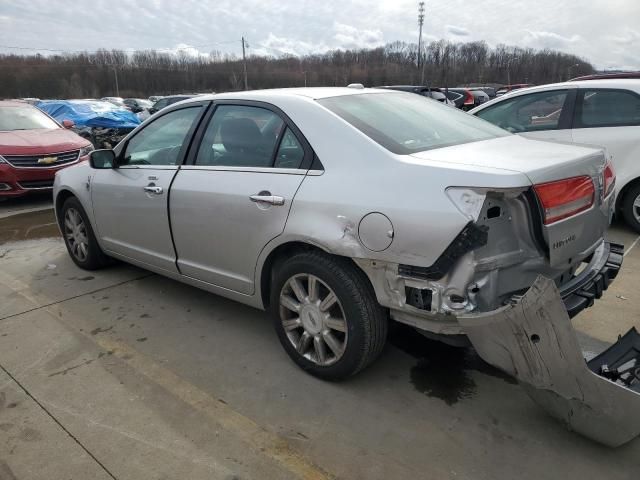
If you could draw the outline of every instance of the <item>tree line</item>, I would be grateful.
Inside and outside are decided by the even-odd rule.
[[[433,86],[497,85],[511,83],[526,83],[541,84],[566,80],[570,77],[594,72],[594,67],[587,61],[574,55],[546,49],[540,50],[503,45],[492,48],[482,41],[458,43],[441,40],[426,45],[419,60],[417,44],[397,41],[378,48],[327,51],[319,54],[271,56],[250,55],[247,59],[248,82],[251,89],[305,86],[344,86],[350,83],[361,83],[367,86],[402,84],[423,84]],[[0,98],[97,98],[119,94],[124,97],[143,97],[178,93],[241,90],[243,86],[243,60],[236,56],[213,51],[206,55],[192,56],[181,50],[174,54],[149,50],[129,54],[120,50],[100,50],[92,53],[71,53],[52,56],[0,54]]]

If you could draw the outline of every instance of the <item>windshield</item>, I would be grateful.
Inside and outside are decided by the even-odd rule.
[[[506,136],[510,133],[465,113],[417,95],[397,92],[398,93],[373,93],[332,97],[318,100],[319,103],[345,120],[391,152],[398,154],[408,154],[448,146]]]
[[[28,130],[37,129],[55,129],[60,128],[57,123],[34,107],[26,105],[22,106],[0,107],[0,131]]]

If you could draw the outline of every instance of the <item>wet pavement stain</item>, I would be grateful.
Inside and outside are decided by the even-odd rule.
[[[16,242],[39,239],[60,237],[60,232],[57,225],[53,209],[45,210],[14,215],[0,219],[0,245],[10,242]]]
[[[428,339],[412,328],[398,323],[391,330],[389,336],[390,343],[401,350],[417,359],[416,364],[410,370],[410,380],[416,390],[429,396],[439,398],[450,406],[463,399],[471,398],[476,393],[476,384],[471,374],[472,370],[478,372],[498,378],[510,384],[517,384],[516,380],[491,366],[482,360],[472,348],[468,347],[463,348],[450,346],[438,341]]]
[[[96,335],[100,333],[104,333],[109,331],[113,329],[113,326],[111,326],[107,328],[103,328],[99,327],[95,329],[91,330],[90,334],[92,335]]]

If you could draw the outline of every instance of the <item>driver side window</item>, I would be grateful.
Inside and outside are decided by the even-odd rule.
[[[568,90],[554,90],[518,96],[502,102],[478,112],[477,116],[513,133],[550,130],[558,130]]]
[[[160,166],[177,165],[180,160],[180,153],[193,123],[200,113],[202,107],[196,106],[173,111],[159,118],[148,125],[129,140],[121,162],[121,166],[146,165],[156,165]]]

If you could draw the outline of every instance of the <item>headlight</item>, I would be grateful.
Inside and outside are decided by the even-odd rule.
[[[79,156],[81,157],[86,156],[91,152],[94,150],[94,146],[90,144],[86,146],[81,148]]]

